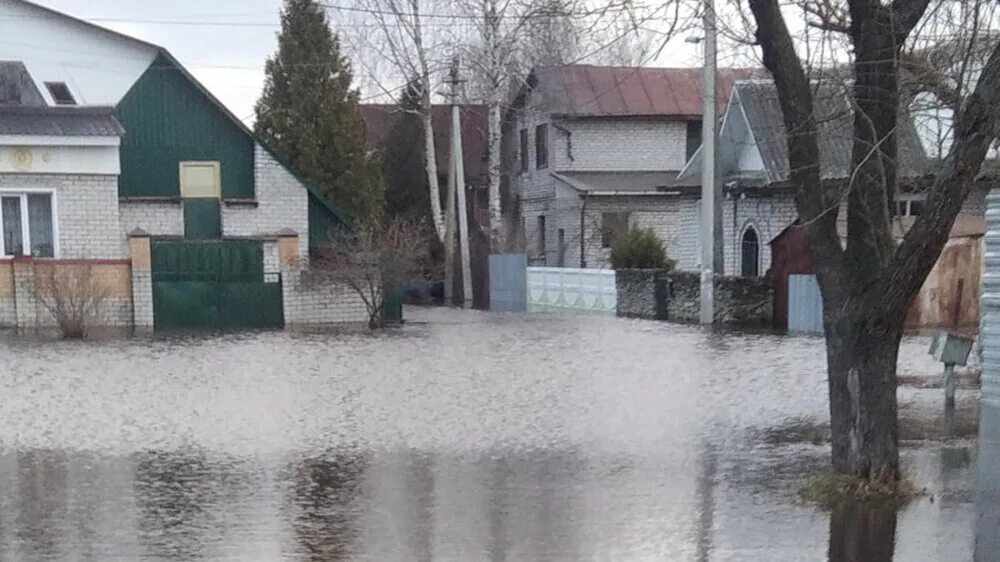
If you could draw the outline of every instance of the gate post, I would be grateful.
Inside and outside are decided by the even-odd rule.
[[[285,326],[294,325],[300,323],[303,304],[298,291],[301,273],[301,259],[299,251],[299,240],[298,233],[290,229],[279,230],[277,242],[278,263],[281,274],[282,306]]]
[[[131,275],[133,310],[133,325],[136,330],[143,331],[151,331],[154,326],[151,268],[151,257],[150,234],[141,229],[137,228],[129,233],[129,247],[131,263]]]

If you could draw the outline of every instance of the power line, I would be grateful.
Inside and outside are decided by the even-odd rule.
[[[582,11],[552,12],[538,12],[524,15],[498,14],[493,17],[500,19],[511,19],[519,21],[530,19],[557,19],[603,15],[610,13],[631,13],[637,11],[637,7],[627,1],[615,6],[608,6],[604,8]],[[479,21],[483,19],[482,15],[466,14],[425,13],[409,12],[352,6],[344,6],[326,3],[320,3],[320,5],[331,10],[361,13],[372,15],[385,15],[399,17],[458,20],[468,20]]]

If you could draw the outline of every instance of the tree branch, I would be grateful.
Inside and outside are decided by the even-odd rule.
[[[889,273],[880,292],[886,302],[896,305],[890,314],[903,314],[932,268],[949,237],[951,228],[980,169],[988,148],[997,136],[997,127],[1000,122],[1000,43],[994,49],[975,87],[957,120],[953,144],[929,191],[924,214],[918,217],[898,248],[888,268]]]
[[[911,32],[923,16],[929,4],[929,0],[894,0],[890,7],[892,12],[892,17],[895,23],[896,44],[901,46]]]
[[[777,0],[749,0],[750,7],[757,24],[756,37],[762,51],[764,64],[771,73],[775,83],[788,137],[790,178],[796,189],[796,206],[814,253],[823,254],[815,259],[821,283],[833,294],[840,294],[843,254],[836,228],[837,212],[827,212],[834,205],[839,205],[839,195],[836,188],[823,186],[820,177],[817,123],[813,111],[813,97],[808,79],[799,59]]]

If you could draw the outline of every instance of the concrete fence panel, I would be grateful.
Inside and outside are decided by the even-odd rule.
[[[616,314],[617,298],[615,275],[614,270],[544,267],[527,267],[528,311],[547,311],[586,312],[606,314]]]

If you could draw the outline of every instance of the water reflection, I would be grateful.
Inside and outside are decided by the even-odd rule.
[[[0,560],[299,561],[353,560],[404,561],[634,560],[711,561],[889,560],[895,547],[895,562],[947,562],[970,559],[974,511],[971,481],[977,458],[968,444],[915,443],[904,448],[904,463],[933,494],[896,515],[850,508],[830,514],[801,503],[793,493],[800,481],[826,465],[829,452],[821,431],[827,417],[822,342],[760,335],[713,334],[694,328],[602,318],[498,317],[449,311],[433,312],[390,336],[260,333],[177,340],[130,340],[97,345],[0,343]],[[908,407],[925,402],[939,410],[939,391],[902,391]],[[906,357],[926,357],[926,344],[919,341]]]
[[[67,508],[67,470],[64,457],[59,451],[32,451],[17,457],[16,469],[19,474],[17,492],[18,498],[16,516],[13,522],[16,530],[15,536],[23,555],[30,558],[49,559],[56,559],[62,554],[63,538],[67,521],[62,517]]]
[[[866,503],[844,502],[834,508],[830,517],[830,537],[829,562],[892,562],[894,557],[897,516],[895,507]]]
[[[358,513],[357,501],[360,491],[360,479],[364,471],[365,459],[359,455],[333,453],[320,457],[304,459],[291,468],[292,476],[289,516],[297,547],[297,559],[318,562],[350,560],[354,553],[354,544],[358,531],[356,524]]]

